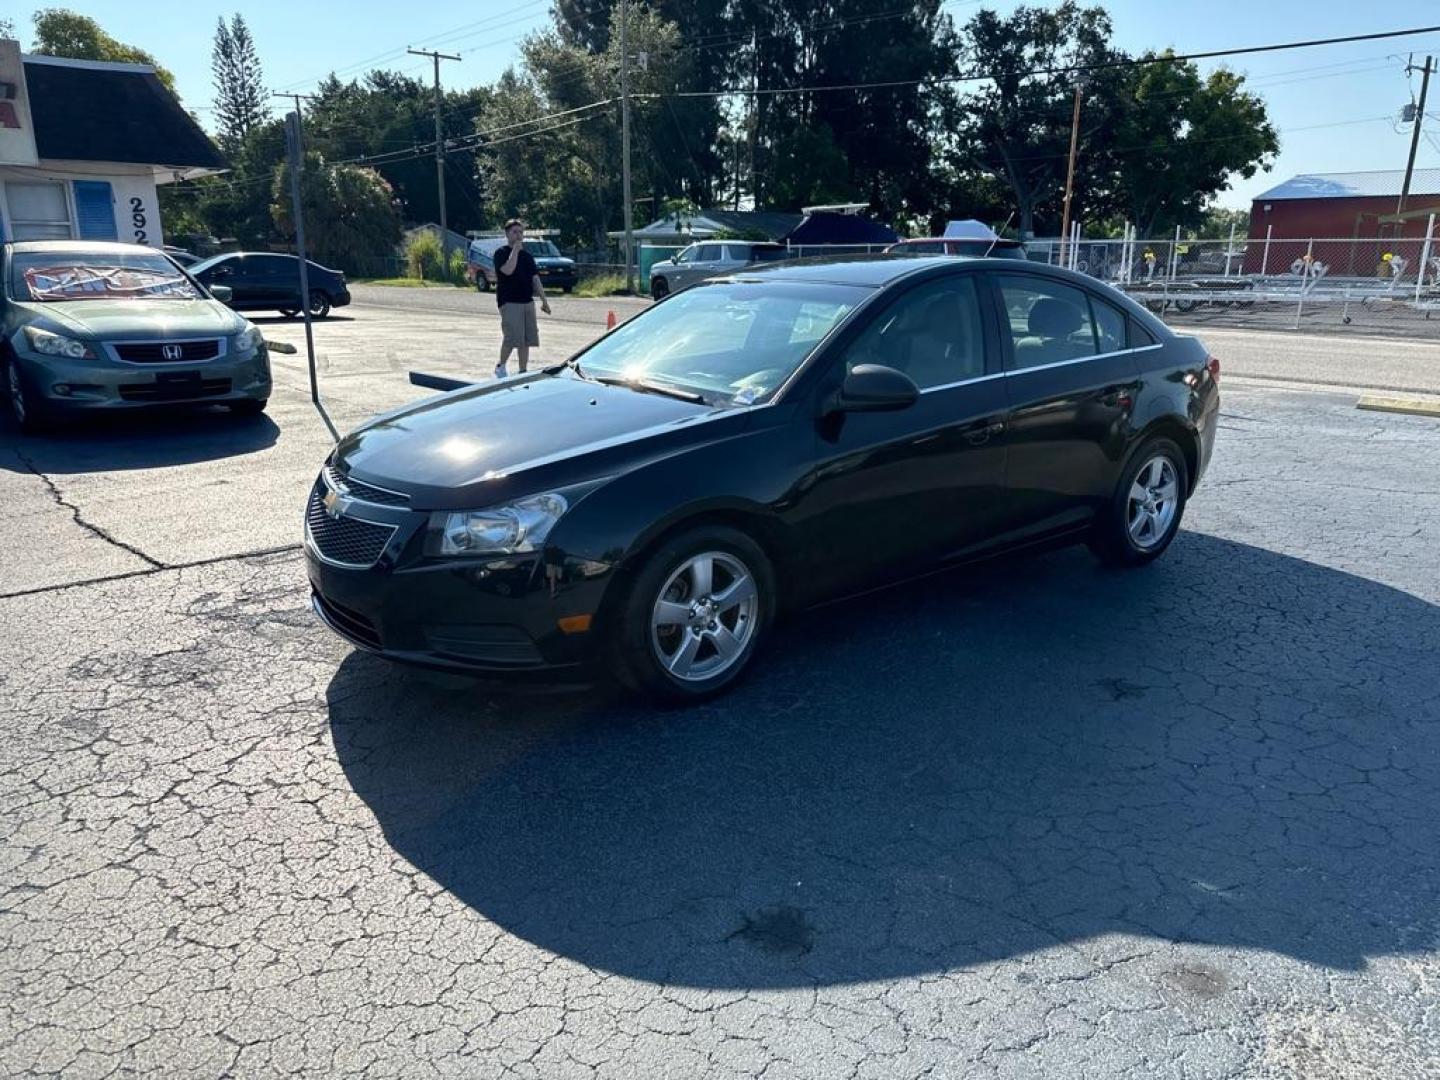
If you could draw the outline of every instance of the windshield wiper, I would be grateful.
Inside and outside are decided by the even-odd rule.
[[[594,381],[607,385],[620,386],[639,391],[655,393],[698,404],[706,404],[706,398],[700,393],[660,383],[610,376],[586,376]]]

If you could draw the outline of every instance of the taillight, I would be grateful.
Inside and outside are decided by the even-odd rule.
[[[1205,367],[1213,380],[1218,383],[1221,372],[1221,367],[1219,359],[1213,355],[1208,357]]]

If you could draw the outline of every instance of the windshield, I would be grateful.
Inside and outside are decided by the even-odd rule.
[[[775,391],[829,331],[872,292],[867,288],[814,283],[739,282],[704,285],[681,292],[606,335],[578,359],[586,376],[658,383],[700,393],[713,403],[747,405],[761,401]]]
[[[523,247],[534,256],[545,257],[559,257],[561,253],[552,241],[544,240],[526,240]]]
[[[12,257],[9,287],[15,299],[37,302],[131,299],[200,299],[202,295],[185,275],[168,259],[158,253],[137,249],[136,253],[55,251],[21,252]]]

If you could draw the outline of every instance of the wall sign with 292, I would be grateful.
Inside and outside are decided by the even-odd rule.
[[[136,243],[148,243],[148,218],[143,199],[137,196],[133,196],[129,199],[131,211],[131,220],[133,228],[133,237]]]

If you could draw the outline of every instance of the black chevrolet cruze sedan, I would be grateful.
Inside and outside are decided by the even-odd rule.
[[[398,661],[479,673],[540,673],[547,677],[608,675],[655,698],[682,702],[719,692],[740,677],[783,611],[1003,550],[1082,538],[1107,563],[1139,566],[1164,552],[1213,450],[1220,366],[1196,339],[1178,336],[1126,296],[1079,274],[1011,260],[884,256],[790,262],[750,269],[674,294],[556,367],[444,393],[377,418],[340,441],[315,483],[305,518],[308,569],[318,616],[350,642]]]

